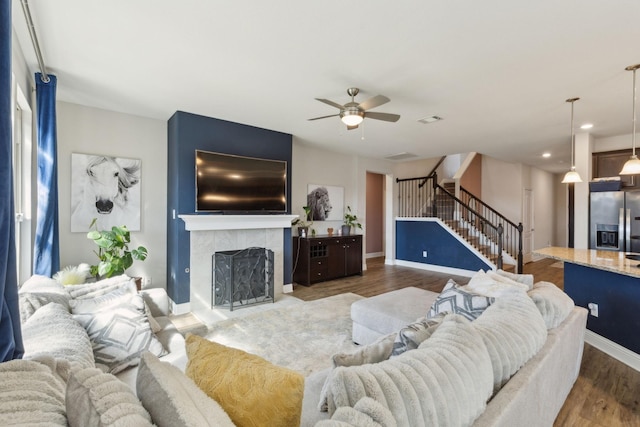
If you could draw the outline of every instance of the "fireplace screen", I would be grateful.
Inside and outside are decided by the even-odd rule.
[[[269,302],[275,302],[274,295],[274,255],[272,250],[261,248],[249,248],[242,250],[215,252],[213,259],[213,282],[212,305],[228,307],[232,312],[234,308]]]

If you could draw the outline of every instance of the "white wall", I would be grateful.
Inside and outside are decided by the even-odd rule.
[[[482,197],[484,201],[517,225],[523,219],[523,189],[532,189],[534,200],[534,235],[533,250],[543,248],[556,241],[556,222],[557,216],[555,195],[557,176],[553,174],[530,166],[502,161],[483,154],[482,159]]]
[[[632,140],[631,133],[627,134],[621,135],[605,138],[600,138],[595,140],[593,144],[593,152],[598,152],[618,150],[625,149],[631,149],[632,145]],[[636,154],[640,154],[640,134],[636,134]]]
[[[147,247],[150,256],[143,262],[136,262],[126,273],[132,276],[150,277],[152,281],[151,287],[166,287],[166,204],[167,182],[167,122],[62,102],[57,103],[59,214],[60,257],[61,267],[86,262],[93,264],[98,260],[93,252],[95,245],[87,239],[85,233],[70,233],[71,189],[71,178],[70,173],[71,153],[99,154],[122,157],[141,159],[141,231],[131,232],[132,247],[140,245]]]
[[[393,176],[393,161],[373,159],[323,150],[303,144],[294,136],[293,140],[292,191],[292,214],[303,215],[302,206],[306,206],[307,185],[311,183],[344,187],[344,207],[350,206],[352,210],[357,216],[359,222],[364,226],[362,231],[364,235],[363,248],[366,248],[366,173],[371,172]],[[316,221],[312,226],[318,234],[327,234],[327,227],[338,229],[344,223],[340,221]],[[392,227],[386,226],[385,231],[385,242],[393,241]],[[387,222],[393,219],[386,218]]]
[[[555,187],[554,183],[555,175],[545,171],[535,168],[530,168],[531,188],[534,194],[534,239],[533,248],[536,249],[551,246],[555,239],[555,225],[556,221],[555,212]]]
[[[522,165],[518,163],[511,163],[502,161],[483,154],[482,159],[482,195],[483,201],[491,206],[510,220],[516,224],[522,221],[522,194],[524,186],[522,176]]]
[[[425,159],[399,163],[393,163],[393,171],[396,178],[401,179],[423,177],[428,175],[436,164],[440,161],[440,157],[435,158]],[[442,165],[440,165],[438,173],[441,175]],[[443,177],[439,176],[439,180]]]

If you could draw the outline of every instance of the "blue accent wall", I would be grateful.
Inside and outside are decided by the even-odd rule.
[[[195,149],[274,160],[287,160],[287,214],[291,212],[291,195],[292,135],[189,113],[178,111],[168,121],[168,170],[167,223],[167,291],[170,298],[176,303],[187,303],[190,298],[189,275],[188,270],[190,263],[190,238],[184,223],[178,216],[184,214],[195,214]],[[284,284],[291,283],[291,230],[286,228],[283,232],[284,250]],[[173,215],[175,209],[175,220]]]
[[[431,265],[474,271],[491,269],[492,267],[483,261],[472,251],[455,237],[437,221],[418,221],[402,220],[396,222],[396,259]],[[422,256],[423,251],[427,251],[427,259]]]
[[[640,340],[637,335],[640,328],[640,278],[609,272],[602,270],[564,262],[564,290],[574,301],[576,305],[588,308],[589,302],[598,304],[599,317],[588,316],[587,325],[588,329],[640,355]]]

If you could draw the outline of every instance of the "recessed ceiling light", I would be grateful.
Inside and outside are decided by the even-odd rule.
[[[551,153],[547,152],[546,152],[542,154],[542,157],[547,158],[551,157]]]
[[[591,123],[586,123],[580,126],[580,128],[584,130],[590,129],[593,128],[594,125]]]

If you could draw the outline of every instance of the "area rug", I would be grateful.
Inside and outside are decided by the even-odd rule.
[[[305,376],[331,366],[331,356],[336,353],[354,351],[357,347],[351,340],[352,323],[350,316],[350,305],[363,297],[348,293],[325,298],[296,305],[252,314],[244,317],[222,321],[209,326],[204,338],[258,355],[273,363],[299,372]]]

